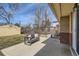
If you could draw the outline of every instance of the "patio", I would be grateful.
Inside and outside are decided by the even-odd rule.
[[[68,45],[62,44],[60,44],[60,42],[58,38],[49,38],[49,39],[41,43],[47,44],[40,50],[40,51],[35,54],[35,56],[71,56],[71,53]]]
[[[71,52],[70,51],[69,46],[62,44],[60,44],[60,40],[59,42],[58,38],[54,38],[44,37],[40,37],[40,41],[39,41],[35,43],[30,46],[26,45],[23,43],[18,44],[7,48],[0,50],[2,51],[4,55],[9,56],[71,56]],[[47,38],[48,38],[48,39],[47,40]]]

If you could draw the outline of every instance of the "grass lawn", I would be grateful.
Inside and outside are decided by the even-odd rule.
[[[0,51],[2,49],[5,48],[12,46],[19,43],[23,42],[23,36],[21,35],[12,35],[14,36],[10,36],[0,37]],[[0,52],[0,55],[3,55],[1,51]]]

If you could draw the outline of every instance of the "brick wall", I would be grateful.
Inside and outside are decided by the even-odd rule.
[[[70,27],[70,20],[69,16],[63,16],[65,17],[61,17],[60,24],[60,42],[62,43],[69,44],[70,46],[71,42],[71,35],[72,35],[70,31],[71,30]]]

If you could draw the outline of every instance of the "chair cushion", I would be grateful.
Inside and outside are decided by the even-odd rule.
[[[38,37],[38,34],[35,34],[35,37]]]

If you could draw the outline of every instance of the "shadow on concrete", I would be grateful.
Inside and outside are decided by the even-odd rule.
[[[71,52],[70,51],[69,46],[68,46],[64,44],[60,44],[60,40],[57,38],[49,38],[45,41],[41,43],[47,44],[40,50],[40,51],[35,54],[35,56],[71,56]]]

